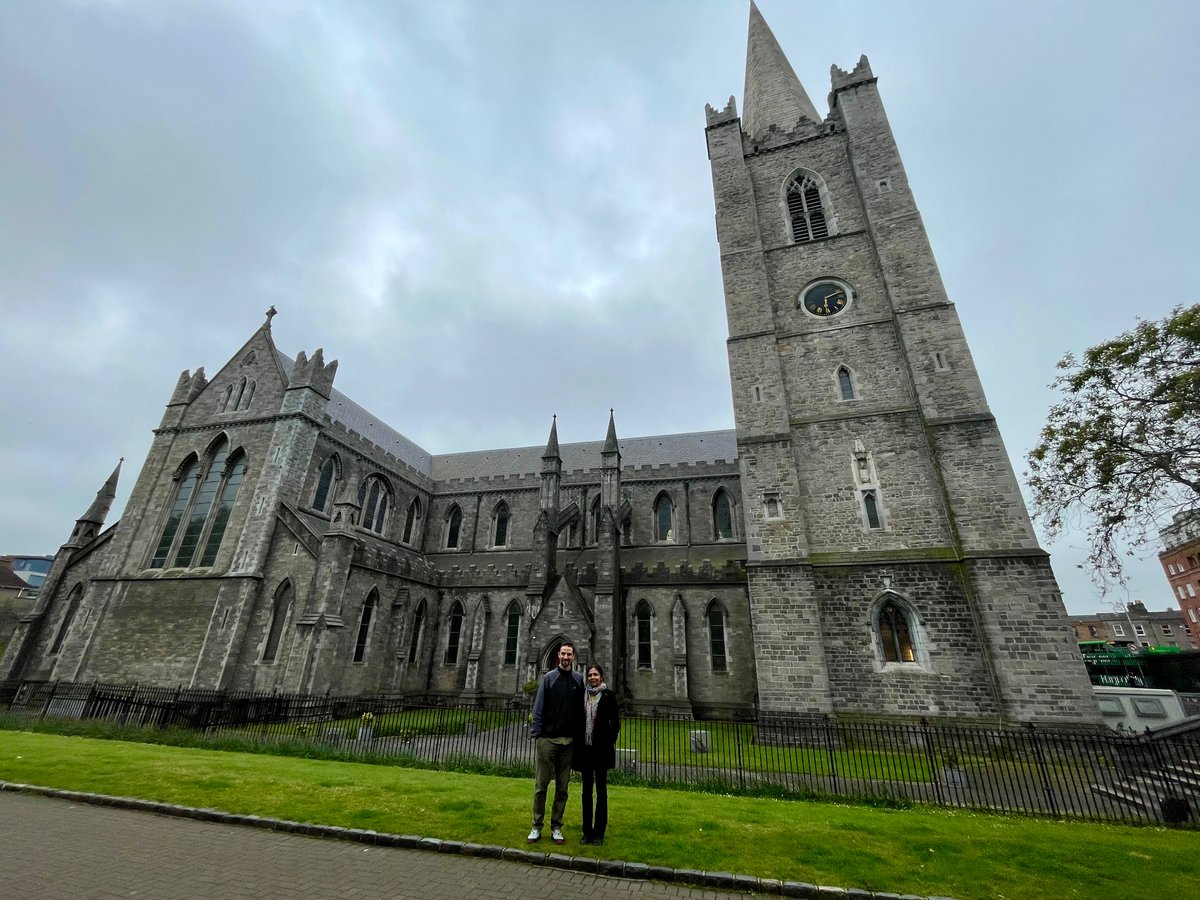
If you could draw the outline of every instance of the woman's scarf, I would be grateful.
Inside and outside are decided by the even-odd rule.
[[[593,741],[593,733],[596,715],[601,694],[607,690],[607,684],[602,682],[598,687],[585,686],[584,704],[585,708],[585,743],[590,746]]]

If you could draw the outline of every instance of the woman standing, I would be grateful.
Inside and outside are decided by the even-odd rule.
[[[573,767],[582,773],[583,845],[602,845],[608,817],[607,794],[607,771],[615,766],[615,745],[620,728],[619,710],[615,694],[604,684],[602,668],[591,664],[586,671],[584,703],[584,732],[575,743]],[[595,787],[595,806],[593,819],[593,783]]]

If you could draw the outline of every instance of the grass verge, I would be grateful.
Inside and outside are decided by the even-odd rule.
[[[1050,821],[928,809],[891,810],[833,803],[706,795],[660,789],[621,787],[610,792],[611,826],[603,851],[606,857],[679,867],[719,870],[891,892],[975,898],[1062,898],[1108,896],[1143,898],[1191,895],[1199,877],[1195,832]],[[521,845],[528,822],[532,786],[524,779],[145,744],[0,730],[0,779],[287,819],[513,846]],[[568,810],[568,854],[585,855],[591,850],[578,844],[576,796]]]

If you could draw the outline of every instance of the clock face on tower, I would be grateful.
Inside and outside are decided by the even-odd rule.
[[[811,314],[822,317],[828,317],[836,315],[847,308],[853,296],[851,288],[843,282],[828,279],[815,282],[803,291],[801,301],[805,309]]]

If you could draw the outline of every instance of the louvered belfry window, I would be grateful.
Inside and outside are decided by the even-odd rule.
[[[792,181],[787,190],[788,211],[791,223],[793,238],[796,243],[803,243],[828,237],[829,233],[826,215],[817,181],[810,175],[798,174]]]

